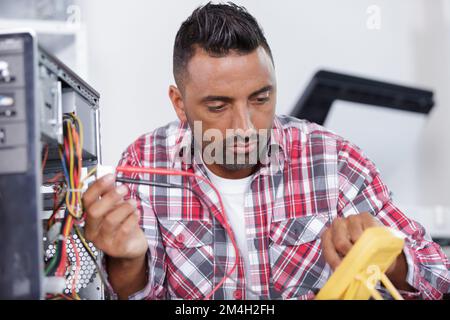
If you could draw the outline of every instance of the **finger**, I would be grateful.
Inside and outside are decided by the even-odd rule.
[[[127,239],[127,241],[121,241],[121,244],[124,246],[123,249],[125,252],[125,256],[132,252],[136,250],[136,246],[140,244],[136,241],[137,237],[130,237],[131,234],[137,232],[139,227],[139,220],[137,214],[130,214],[127,218],[120,226],[120,227],[116,234],[116,239]]]
[[[109,212],[115,210],[117,206],[120,206],[123,196],[129,191],[125,185],[120,186],[111,190],[102,197],[102,199],[95,201],[90,207],[86,209],[86,227],[91,237],[93,237],[95,233],[97,233],[99,227],[105,215]]]
[[[128,216],[122,224],[121,224],[114,237],[114,241],[109,240],[109,244],[114,243],[115,248],[116,252],[112,252],[114,256],[121,257],[127,257],[136,256],[136,251],[141,251],[140,248],[146,243],[145,239],[142,243],[142,239],[138,233],[143,233],[139,228],[139,220],[137,215],[133,213]]]
[[[347,221],[341,218],[338,218],[333,221],[332,228],[332,241],[335,248],[338,253],[343,257],[351,250],[352,244],[350,240],[350,236],[347,227]]]
[[[373,216],[373,215],[368,212],[362,212],[364,213],[360,213],[359,215],[361,218],[364,230],[370,227],[375,227],[383,225],[379,222],[380,221]]]
[[[323,233],[321,241],[322,245],[322,249],[324,256],[325,260],[330,266],[334,271],[341,262],[341,259],[338,254],[336,250],[332,241],[331,229],[328,229]]]
[[[92,217],[96,219],[102,218],[105,214],[114,209],[114,206],[118,205],[126,194],[128,193],[128,189],[126,185],[121,185],[105,193],[101,199],[94,202],[91,206],[87,208],[88,214]]]
[[[359,238],[360,238],[364,230],[363,221],[356,216],[352,215],[347,218],[347,228],[350,235],[350,239],[353,245]]]
[[[132,214],[127,217],[125,221],[121,224],[119,232],[125,235],[127,235],[136,230],[136,227],[139,227],[139,216],[138,211],[135,210]]]
[[[121,228],[121,224],[125,222],[129,216],[133,214],[136,210],[136,202],[134,199],[130,199],[120,205],[115,209],[107,214],[102,221],[100,226],[102,237],[113,237],[116,232]]]
[[[109,174],[91,184],[87,190],[83,195],[82,199],[84,208],[88,208],[103,195],[114,188],[114,184],[115,178],[113,174]]]

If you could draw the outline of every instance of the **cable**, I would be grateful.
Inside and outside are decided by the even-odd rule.
[[[57,213],[63,204],[64,203],[64,199],[63,199],[58,203],[57,204],[58,196],[58,192],[55,185],[53,192],[53,205],[52,214],[47,221],[47,230],[51,229],[50,228],[54,223],[55,218]]]
[[[66,266],[67,253],[66,247],[66,243],[69,238],[74,223],[74,219],[82,218],[82,214],[79,214],[81,207],[81,198],[79,190],[81,169],[82,133],[78,134],[77,130],[82,129],[78,119],[74,118],[73,114],[65,114],[63,118],[64,123],[63,130],[64,139],[63,140],[63,145],[59,145],[58,149],[65,179],[65,184],[67,188],[65,195],[65,200],[66,208],[63,221],[61,227],[60,236],[58,239],[57,251],[45,270],[47,275],[54,272],[58,275],[64,275],[64,270]],[[49,227],[55,218],[57,213],[63,204],[61,203],[54,207],[53,213],[48,222]]]
[[[72,297],[64,294],[46,294],[46,300],[77,300]]]
[[[239,252],[234,236],[228,223],[225,215],[221,217],[220,213],[225,213],[224,206],[219,192],[215,186],[207,179],[203,177],[190,172],[178,170],[173,170],[162,168],[145,168],[126,166],[120,166],[116,168],[116,172],[129,173],[135,173],[140,174],[144,173],[150,174],[172,176],[183,176],[197,178],[204,182],[210,186],[216,194],[218,198],[219,202],[220,208],[219,214],[216,215],[216,210],[213,211],[213,214],[222,225],[230,238],[234,249],[236,258],[234,263],[232,267],[228,273],[225,273],[224,277],[221,280],[213,289],[209,294],[205,296],[205,300],[209,299],[223,284],[227,278],[231,279],[230,275],[234,272],[241,258]]]
[[[56,272],[61,261],[62,254],[61,256],[61,254],[63,250],[62,247],[63,247],[63,243],[62,238],[61,240],[60,237],[57,240],[57,244],[55,253],[48,264],[45,269],[45,273],[47,276]],[[62,224],[60,233],[62,233],[63,224]]]
[[[83,246],[88,253],[96,267],[97,271],[104,286],[110,296],[112,296],[113,295],[107,283],[106,277],[102,269],[98,263],[97,259],[95,255],[90,248],[85,238],[82,234],[79,228],[78,228],[75,224],[74,229],[76,233],[80,239]]]
[[[64,179],[64,176],[62,172],[57,172],[53,177],[46,180],[45,180],[43,184],[46,185],[52,185],[58,182],[62,182],[60,181]]]
[[[95,167],[89,171],[85,177],[81,180],[81,184],[83,184],[87,178],[88,179],[91,176],[97,171],[97,167]]]
[[[81,122],[74,114],[70,113],[64,115],[64,141],[63,145],[59,147],[59,152],[68,191],[66,194],[66,206],[72,217],[78,220],[82,218],[83,214],[81,195],[82,182],[80,178],[82,170],[82,155],[83,135]]]
[[[79,118],[73,113],[68,113],[63,115],[63,143],[58,146],[58,151],[61,162],[62,171],[58,173],[53,177],[44,182],[44,184],[55,184],[62,178],[59,191],[54,186],[54,203],[53,212],[47,222],[48,230],[53,225],[58,218],[57,214],[65,203],[64,217],[62,219],[59,235],[55,244],[55,253],[45,268],[45,274],[48,275],[52,274],[63,277],[67,271],[68,263],[67,249],[66,244],[70,241],[74,250],[76,258],[74,277],[72,283],[72,297],[61,295],[47,296],[53,299],[80,299],[77,290],[77,281],[81,264],[81,260],[76,246],[72,237],[72,233],[77,233],[84,247],[94,262],[100,277],[107,290],[109,290],[105,280],[105,276],[97,262],[96,258],[76,224],[83,224],[85,214],[82,205],[81,196],[81,192],[84,182],[95,173],[96,167],[90,170],[85,177],[81,179],[82,172],[83,132],[83,125]],[[43,169],[48,156],[48,147],[44,151]],[[61,201],[59,201],[59,195],[63,195]]]
[[[76,290],[77,279],[79,276],[80,263],[80,259],[77,247],[76,248],[76,244],[73,238],[71,236],[70,241],[71,242],[75,255],[76,261],[75,268],[72,285],[72,296],[79,300],[80,298],[77,293]]]
[[[186,189],[190,191],[196,196],[197,196],[202,203],[207,206],[207,205],[204,199],[194,190],[191,187],[187,186],[169,183],[165,183],[155,182],[147,180],[142,180],[126,178],[120,177],[121,178],[116,178],[116,182],[145,185],[161,187],[165,188],[169,188]]]

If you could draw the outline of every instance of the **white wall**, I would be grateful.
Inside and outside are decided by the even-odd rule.
[[[320,67],[383,80],[433,89],[436,95],[437,104],[418,140],[416,149],[411,151],[411,159],[403,159],[404,163],[395,162],[395,150],[386,150],[387,161],[393,161],[397,167],[391,172],[381,172],[401,203],[408,205],[450,205],[450,108],[450,94],[448,88],[450,81],[450,0],[357,0],[273,1],[248,0],[236,2],[245,6],[258,20],[265,31],[275,56],[278,81],[278,113],[289,113],[313,73]],[[115,164],[124,148],[139,135],[176,118],[167,95],[168,85],[173,83],[171,62],[174,37],[181,23],[201,1],[153,1],[137,0],[119,1],[97,0],[80,0],[82,19],[86,22],[89,48],[89,80],[101,94],[101,121],[104,164]],[[366,27],[367,9],[372,3],[381,7],[381,30],[370,30]],[[350,114],[349,121],[359,121]],[[398,123],[400,128],[409,124]]]

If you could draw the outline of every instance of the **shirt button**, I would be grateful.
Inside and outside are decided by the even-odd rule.
[[[234,298],[238,300],[242,299],[242,294],[240,290],[235,290],[233,293]]]
[[[184,235],[182,234],[178,234],[176,237],[176,241],[180,243],[183,243],[185,239]]]

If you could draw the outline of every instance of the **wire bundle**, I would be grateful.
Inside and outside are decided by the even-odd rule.
[[[84,180],[90,176],[95,172],[95,168],[89,172],[85,178],[81,180],[82,168],[83,132],[82,123],[74,113],[64,114],[63,123],[63,135],[64,139],[63,144],[58,146],[59,155],[61,160],[64,183],[54,186],[54,201],[53,212],[47,223],[48,230],[57,223],[59,210],[65,205],[64,215],[61,225],[56,247],[56,253],[46,265],[45,272],[46,276],[53,275],[60,277],[64,277],[66,273],[68,260],[66,246],[69,241],[73,242],[72,233],[75,231],[82,241],[83,245],[88,253],[94,261],[98,270],[99,268],[94,254],[84,239],[77,225],[81,224],[84,220],[84,216],[81,197],[81,192]],[[81,266],[76,246],[74,246],[76,259],[75,264],[75,274],[73,278],[72,289],[72,298],[79,299],[76,289],[76,283],[79,270]]]

